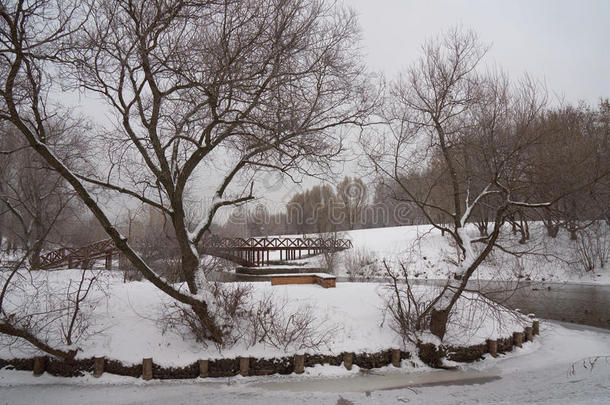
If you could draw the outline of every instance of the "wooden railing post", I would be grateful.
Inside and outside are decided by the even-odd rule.
[[[152,370],[153,366],[153,362],[152,358],[145,358],[143,359],[142,368],[142,378],[145,380],[151,380],[153,377],[153,372]]]
[[[105,359],[104,357],[95,357],[94,360],[94,374],[93,372],[94,377],[98,378],[102,375],[104,371]]]

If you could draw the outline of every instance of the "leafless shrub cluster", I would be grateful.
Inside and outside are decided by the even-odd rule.
[[[510,323],[519,324],[521,328],[525,327],[528,320],[524,315],[501,304],[501,300],[494,295],[494,299],[490,299],[488,295],[478,290],[467,290],[460,298],[458,305],[459,309],[450,314],[448,322],[452,329],[459,332],[460,336],[454,336],[463,341],[468,341],[482,330],[488,333],[493,331],[485,328],[493,328],[494,333],[503,332],[507,337],[515,331],[511,329],[503,330],[506,323]],[[509,288],[509,290],[495,291],[495,294],[502,293],[508,296],[515,292],[515,288]]]
[[[101,283],[99,279],[100,271],[93,271],[81,270],[81,274],[79,280],[70,280],[65,290],[65,297],[63,301],[65,304],[66,315],[62,318],[60,325],[61,333],[67,345],[71,345],[88,336],[91,329],[91,325],[89,316],[91,312],[102,300],[102,295],[92,299],[89,295],[96,289],[103,291],[107,290]],[[87,311],[83,312],[83,306],[87,306]]]
[[[412,253],[405,256],[405,261],[398,263],[398,269],[391,267],[384,259],[383,264],[386,275],[390,281],[385,287],[385,312],[390,315],[392,329],[406,342],[418,343],[423,333],[429,329],[434,316],[433,308],[437,305],[441,305],[445,293],[452,292],[455,288],[446,280],[438,284],[428,284],[423,288],[413,285],[414,271],[408,269],[414,266],[417,257]],[[492,324],[496,330],[501,330],[503,323],[510,320],[523,324],[524,319],[523,315],[508,308],[501,303],[508,298],[519,288],[519,283],[515,284],[511,281],[504,287],[498,287],[494,290],[485,293],[479,288],[468,287],[464,290],[455,306],[447,315],[446,323],[455,331],[459,331],[462,335],[458,338],[468,341],[469,337],[474,336],[483,326]]]
[[[294,350],[316,349],[324,345],[328,346],[337,327],[327,325],[317,319],[311,306],[301,306],[295,310],[291,310],[287,298],[277,301],[273,295],[269,294],[264,296],[257,304],[254,310],[250,312],[249,318],[252,329],[249,337],[251,346],[258,343],[265,343],[286,352],[290,347]]]
[[[588,272],[592,271],[596,268],[604,268],[610,257],[610,235],[609,226],[604,222],[600,221],[596,221],[588,227],[579,231],[573,248],[573,252],[575,257],[575,266],[582,271]]]
[[[429,328],[431,308],[435,305],[442,295],[442,293],[436,293],[429,291],[417,291],[412,287],[407,268],[404,263],[400,263],[400,270],[393,269],[383,260],[386,276],[390,278],[390,283],[385,287],[391,293],[386,297],[385,308],[390,315],[394,331],[399,334],[405,342],[417,343],[423,330]],[[439,291],[446,291],[447,285],[443,287],[438,287]]]
[[[40,350],[57,357],[67,359],[72,359],[79,349],[73,346],[93,333],[90,314],[103,299],[106,286],[100,275],[101,271],[82,270],[79,276],[66,282],[61,278],[54,280],[54,273],[29,270],[21,265],[0,273],[2,289],[0,296],[0,335],[5,345],[20,345],[26,342]]]
[[[248,347],[262,343],[284,351],[289,350],[315,349],[328,344],[337,328],[317,319],[310,305],[291,309],[287,298],[279,299],[273,294],[266,294],[258,299],[254,296],[252,286],[247,284],[234,284],[210,283],[209,291],[213,308],[209,311],[217,318],[223,334],[223,345],[216,345],[219,349],[233,346],[240,343]],[[160,321],[163,333],[170,329],[175,330],[185,338],[194,338],[205,345],[208,331],[201,326],[192,310],[188,307],[178,303],[174,303],[166,307]]]
[[[323,263],[329,273],[333,274],[337,274],[341,260],[341,252],[337,250],[324,250],[322,255]],[[345,236],[340,232],[323,232],[325,233],[320,233],[320,237],[326,240],[330,239],[335,240]]]
[[[343,263],[349,279],[352,281],[358,278],[370,278],[375,276],[379,273],[378,260],[374,253],[365,248],[353,248],[343,253]]]
[[[143,278],[142,274],[138,271],[134,265],[123,256],[125,255],[119,255],[119,267],[123,273],[123,282],[134,281],[141,281]]]

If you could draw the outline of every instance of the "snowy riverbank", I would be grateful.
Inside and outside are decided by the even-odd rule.
[[[392,325],[391,317],[385,310],[385,298],[391,292],[383,285],[372,283],[338,283],[336,288],[325,289],[315,285],[296,285],[272,286],[268,283],[231,283],[230,287],[245,286],[252,288],[253,305],[260,300],[271,299],[287,318],[294,313],[312,313],[314,332],[327,336],[318,348],[303,348],[290,344],[280,347],[262,343],[247,344],[243,340],[231,347],[220,349],[213,345],[204,345],[181,331],[179,327],[167,327],[161,320],[167,307],[172,301],[147,281],[122,283],[121,273],[102,271],[97,275],[104,291],[93,291],[90,300],[96,305],[83,305],[83,317],[90,323],[88,334],[75,344],[80,350],[76,358],[100,356],[138,365],[144,357],[152,357],[155,363],[164,366],[184,366],[201,359],[230,358],[245,356],[264,358],[290,356],[298,352],[337,354],[344,352],[369,353],[395,348],[415,353],[417,349],[411,344],[404,344]],[[465,346],[483,343],[488,339],[508,337],[531,322],[526,317],[487,305],[485,300],[468,293],[458,303],[456,314],[452,317],[444,343],[455,346]],[[30,273],[34,277],[45,277],[37,283],[57,292],[79,278],[82,270],[62,270],[58,271]],[[3,343],[0,349],[0,358],[31,357],[40,354],[29,345],[0,335]],[[423,297],[431,293],[436,287],[416,286],[413,293]],[[28,299],[28,294],[12,295],[10,305],[23,305],[19,300]],[[51,330],[48,338],[58,338],[60,330]]]

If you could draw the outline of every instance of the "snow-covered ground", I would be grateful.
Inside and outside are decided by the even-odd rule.
[[[243,377],[173,381],[150,381],[104,374],[99,380],[89,376],[75,378],[61,378],[45,375],[34,378],[30,372],[0,370],[0,402],[18,404],[44,403],[49,404],[164,404],[168,403],[263,404],[313,403],[326,404],[388,404],[404,403],[447,404],[468,404],[473,403],[496,404],[531,403],[542,404],[607,404],[610,397],[610,361],[607,356],[610,352],[610,333],[604,330],[542,322],[541,335],[533,342],[508,354],[467,365],[461,365],[458,371],[433,371],[425,367],[407,367],[404,360],[402,369],[389,367],[368,374],[355,367],[350,371],[335,367],[320,367],[311,369],[304,375],[257,377]]]
[[[88,376],[76,378],[34,377],[28,372],[0,369],[0,403],[162,403],[192,403],[205,398],[206,402],[262,404],[279,403],[424,403],[431,404],[460,403],[610,403],[610,333],[604,330],[543,322],[540,337],[509,354],[458,367],[457,371],[430,370],[419,361],[404,361],[401,369],[391,367],[370,371],[328,366],[309,367],[303,375],[145,382],[141,380],[107,374],[98,379]],[[83,310],[91,321],[90,336],[76,343],[81,349],[76,358],[99,356],[139,364],[146,356],[163,366],[183,366],[199,359],[232,358],[245,354],[256,357],[278,357],[300,352],[315,352],[288,346],[286,350],[263,343],[249,344],[241,342],[232,347],[219,349],[213,345],[204,346],[174,328],[164,328],[161,318],[170,299],[146,281],[122,283],[122,273],[101,271],[99,281],[103,289],[89,297],[96,305],[84,305]],[[398,347],[415,352],[415,348],[401,339],[393,329],[383,299],[390,293],[383,285],[371,283],[338,283],[335,289],[324,289],[315,285],[272,286],[268,283],[240,283],[231,286],[251,286],[254,300],[270,298],[288,314],[309,310],[316,315],[316,329],[330,334],[317,353],[370,352]],[[451,273],[452,247],[449,240],[426,225],[351,231],[338,236],[352,240],[355,248],[339,253],[338,275],[348,275],[349,260],[359,255],[367,262],[363,274],[368,277],[383,276],[383,259],[392,269],[404,264],[411,278],[443,279]],[[532,225],[532,240],[523,246],[510,239],[502,242],[517,250],[527,250],[534,254],[518,257],[497,251],[481,266],[475,276],[480,279],[511,280],[522,278],[536,281],[610,284],[608,268],[583,273],[573,261],[574,244],[563,231],[556,239],[548,238],[542,226]],[[478,344],[489,338],[507,337],[530,321],[511,312],[499,313],[470,294],[458,302],[458,310],[449,327],[444,343],[458,345]],[[27,284],[49,286],[49,292],[58,291],[70,281],[77,281],[81,269],[31,273],[44,279],[34,284],[27,275],[24,293],[12,294],[6,305],[35,304],[36,300],[28,301]],[[0,336],[0,358],[29,357],[39,354],[27,344],[16,344]],[[414,293],[426,296],[435,287],[416,285]],[[314,266],[325,264],[320,257],[300,260]],[[48,337],[60,336],[56,329]]]
[[[442,279],[453,273],[455,267],[449,262],[455,259],[455,248],[451,246],[450,236],[443,237],[440,232],[428,225],[357,230],[342,232],[337,237],[352,240],[353,248],[340,253],[336,273],[343,276],[348,275],[347,256],[369,259],[370,264],[360,271],[357,276],[380,277],[384,275],[383,259],[395,270],[401,262],[407,267],[410,277],[417,278]],[[517,243],[518,236],[513,236],[507,228],[499,242],[502,246],[520,255],[512,255],[496,249],[479,268],[473,277],[486,280],[499,280],[530,279],[534,281],[603,284],[610,284],[610,262],[600,269],[599,263],[593,271],[585,272],[576,261],[576,242],[569,239],[569,233],[562,228],[556,238],[549,238],[542,223],[532,223],[530,227],[531,239],[524,244]],[[319,256],[308,261],[315,266],[325,266],[324,258]],[[606,229],[606,238],[601,243],[609,244],[610,231],[607,224],[601,223]],[[472,224],[467,230],[473,237],[478,236],[478,232]],[[606,248],[610,253],[610,245]]]
[[[102,271],[97,274],[105,291],[95,291],[83,307],[83,314],[91,322],[87,337],[76,343],[81,349],[76,358],[100,356],[129,363],[140,363],[144,357],[153,357],[155,363],[165,366],[184,366],[201,359],[230,358],[245,355],[262,358],[287,356],[302,351],[330,354],[338,354],[345,351],[370,353],[391,348],[402,348],[414,352],[414,347],[405,347],[397,333],[393,330],[390,314],[385,311],[385,298],[391,293],[384,285],[371,283],[338,283],[336,288],[325,289],[316,285],[292,285],[272,286],[268,283],[232,283],[226,286],[251,286],[253,304],[269,296],[286,315],[310,311],[315,317],[314,331],[328,336],[317,349],[303,349],[290,344],[286,349],[263,343],[250,344],[242,341],[232,347],[220,349],[213,345],[206,346],[183,334],[178,327],[165,328],[161,319],[171,299],[147,281],[123,283],[121,273]],[[468,293],[458,303],[457,314],[453,316],[444,343],[456,345],[469,345],[483,343],[485,339],[508,337],[515,331],[521,331],[530,320],[508,311],[498,311],[473,295]],[[52,291],[60,291],[80,277],[82,270],[63,270],[47,272],[31,272],[32,277],[45,277],[38,284],[45,285]],[[8,344],[8,340],[0,334],[0,358],[30,357],[38,353],[28,344]],[[28,293],[11,294],[7,307],[21,305],[23,300],[30,300]],[[437,287],[414,286],[414,295],[425,297]],[[59,330],[52,330],[50,336],[59,336]],[[94,307],[87,304],[95,301]],[[30,311],[37,312],[33,306]]]

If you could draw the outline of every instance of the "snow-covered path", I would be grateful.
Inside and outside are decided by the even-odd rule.
[[[558,404],[610,404],[610,358],[599,358],[593,368],[586,362],[587,368],[583,368],[583,359],[610,354],[610,333],[601,329],[574,327],[565,324],[543,323],[542,337],[507,356],[486,360],[461,367],[461,372],[437,371],[431,373],[404,368],[400,370],[390,368],[380,371],[383,376],[375,375],[362,380],[362,374],[356,370],[348,372],[335,367],[322,367],[310,371],[304,376],[282,376],[163,382],[145,382],[135,379],[106,375],[99,379],[90,378],[62,379],[45,375],[36,379],[30,373],[0,370],[0,403],[15,404],[43,403],[48,404],[182,404],[208,403],[221,404],[350,404],[405,403],[443,404],[478,403],[506,404],[523,403]],[[332,384],[324,383],[329,378],[333,378]],[[387,389],[403,385],[403,388]]]

